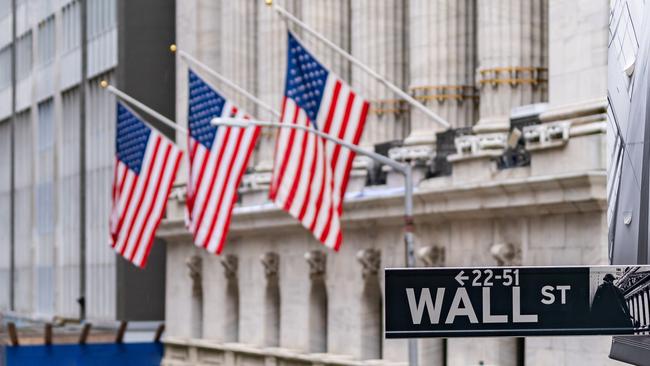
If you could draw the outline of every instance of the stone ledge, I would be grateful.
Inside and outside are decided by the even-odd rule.
[[[606,97],[594,99],[550,108],[546,111],[540,114],[539,118],[544,123],[555,121],[574,119],[581,117],[606,113],[608,104]]]
[[[499,217],[512,217],[560,213],[597,211],[606,209],[606,172],[597,170],[577,173],[568,173],[550,176],[539,176],[445,186],[435,186],[435,182],[424,181],[416,189],[414,196],[414,216],[417,223],[457,219]],[[348,228],[362,226],[373,221],[386,225],[398,225],[402,222],[404,211],[404,198],[402,189],[386,188],[369,190],[348,194],[345,203],[343,221]],[[260,205],[235,208],[230,232],[232,238],[238,235],[255,233],[266,234],[272,231],[296,230],[302,226],[298,221],[270,203]],[[186,239],[190,237],[183,220],[183,206],[171,201],[167,212],[171,217],[164,220],[158,231],[158,237],[169,239]]]
[[[165,345],[165,355],[161,364],[165,366],[185,366],[215,362],[215,364],[224,364],[218,361],[229,359],[233,365],[251,365],[257,363],[261,366],[271,364],[275,365],[289,362],[307,365],[356,366],[406,366],[405,362],[394,362],[383,360],[354,360],[351,356],[326,353],[310,354],[291,349],[271,347],[260,347],[239,343],[223,343],[202,339],[193,339],[170,337],[165,337],[163,341]]]

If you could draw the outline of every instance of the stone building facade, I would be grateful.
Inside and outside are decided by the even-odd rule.
[[[446,131],[306,34],[296,31],[317,57],[361,91],[373,103],[362,144],[414,166],[416,173],[415,202],[415,234],[419,266],[607,264],[606,180],[607,58],[609,2],[605,0],[440,0],[309,1],[287,0],[278,2],[449,121],[452,130]],[[354,166],[343,215],[344,242],[338,253],[320,246],[301,225],[266,199],[274,131],[266,131],[242,186],[240,204],[235,208],[229,238],[220,258],[195,247],[183,223],[184,192],[180,186],[171,197],[166,218],[157,234],[167,245],[165,365],[325,365],[406,364],[406,340],[384,340],[382,334],[383,268],[405,266],[403,235],[403,181],[401,175],[360,158]],[[287,24],[261,1],[187,0],[176,4],[177,45],[279,109],[283,86]],[[434,339],[418,340],[420,365],[602,365],[612,363],[607,357],[610,339],[605,337]],[[187,118],[187,63],[177,57],[176,118],[183,125]],[[243,97],[214,81],[215,86],[260,118],[273,118],[245,101]]]

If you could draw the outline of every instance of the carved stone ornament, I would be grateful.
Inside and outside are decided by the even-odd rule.
[[[279,268],[279,255],[274,252],[267,252],[260,257],[261,262],[264,267],[267,280],[272,279],[277,277]]]
[[[238,260],[237,256],[230,254],[221,257],[221,263],[224,269],[224,273],[225,277],[229,280],[235,280],[237,277],[238,264]]]
[[[310,278],[315,279],[324,277],[326,270],[326,255],[323,251],[317,250],[313,250],[305,253],[305,258],[309,264],[310,268]]]
[[[381,261],[381,253],[378,249],[372,248],[367,248],[369,249],[364,249],[357,252],[357,259],[362,266],[362,274],[364,280],[370,276],[376,276],[379,270]]]
[[[416,253],[417,257],[425,266],[430,267],[436,267],[443,266],[445,261],[445,248],[440,246],[426,246],[418,249]]]
[[[499,266],[506,266],[521,265],[521,250],[517,247],[511,243],[496,243],[491,246],[490,251],[491,254],[496,261]]]
[[[201,257],[197,255],[190,256],[186,260],[186,264],[188,268],[188,274],[192,282],[192,290],[193,296],[201,296],[202,292],[202,261]]]

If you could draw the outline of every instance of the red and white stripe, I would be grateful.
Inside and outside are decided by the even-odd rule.
[[[220,126],[217,131],[211,151],[191,137],[189,139],[189,157],[190,161],[189,178],[187,189],[188,194],[186,215],[188,228],[193,235],[194,243],[217,255],[222,251],[230,224],[231,214],[238,197],[238,189],[249,160],[252,154],[261,129],[255,126],[244,128]],[[248,118],[242,111],[238,111],[236,107],[227,102],[223,109],[222,117]]]
[[[140,267],[145,267],[156,230],[163,216],[170,191],[174,182],[182,155],[182,151],[176,147],[174,143],[164,137],[152,129],[146,148],[141,170],[139,176],[129,169],[127,165],[116,159],[115,171],[113,185],[113,206],[110,218],[111,244],[114,249],[131,262]]]
[[[343,201],[355,153],[332,142],[307,132],[290,129],[280,129],[277,139],[273,175],[269,197],[280,207],[299,220],[303,226],[309,229],[318,240],[328,247],[338,250],[342,241],[340,218],[342,211]],[[354,144],[359,143],[369,108],[369,104],[348,86],[330,73],[328,77],[316,120],[316,124],[321,131]],[[291,98],[285,97],[283,102],[281,122],[308,126],[312,125],[305,112]]]

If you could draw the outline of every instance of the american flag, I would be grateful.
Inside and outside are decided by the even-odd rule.
[[[187,223],[197,246],[203,247],[212,253],[218,254],[222,251],[230,223],[232,209],[237,200],[238,195],[237,191],[260,132],[260,127],[237,128],[239,127],[212,126],[210,120],[216,117],[230,117],[249,118],[246,114],[212,88],[190,69],[189,73],[188,140],[190,165],[186,209]]]
[[[270,190],[270,198],[280,207],[299,220],[320,242],[337,251],[342,241],[340,218],[343,201],[354,156],[354,152],[310,133],[291,129],[280,129],[276,143],[273,177]],[[288,40],[288,63],[284,98],[280,122],[309,126],[353,144],[359,143],[370,105],[335,75],[329,71],[310,54],[289,31]]]
[[[139,267],[145,267],[156,230],[162,218],[171,188],[174,182],[182,155],[182,151],[176,147],[174,143],[146,124],[133,112],[118,101],[117,106],[116,155],[112,195],[112,210],[110,218],[111,245],[120,254]]]

